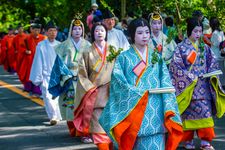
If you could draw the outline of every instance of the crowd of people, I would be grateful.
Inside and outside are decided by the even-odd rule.
[[[95,143],[100,150],[124,149],[151,150],[175,150],[181,142],[185,149],[195,149],[194,137],[195,131],[201,142],[201,150],[214,150],[211,142],[215,137],[213,116],[221,118],[225,111],[225,93],[223,89],[225,85],[225,80],[224,76],[225,70],[224,32],[220,29],[219,19],[213,17],[209,20],[198,10],[193,12],[192,17],[187,18],[187,30],[185,35],[175,34],[176,30],[172,17],[163,15],[158,12],[150,13],[148,19],[127,17],[121,20],[121,24],[116,24],[116,16],[108,9],[102,11],[98,10],[98,5],[94,3],[87,17],[86,25],[88,26],[89,34],[85,30],[85,25],[81,20],[79,13],[71,22],[67,39],[60,41],[56,40],[57,34],[57,26],[52,20],[45,25],[46,35],[40,34],[41,26],[38,19],[34,19],[30,26],[30,34],[25,34],[21,25],[17,27],[18,32],[15,36],[11,27],[1,41],[0,50],[0,63],[8,73],[17,74],[26,91],[31,95],[39,96],[43,99],[47,115],[51,125],[55,125],[62,120],[66,120],[70,136],[79,136],[84,143]]]

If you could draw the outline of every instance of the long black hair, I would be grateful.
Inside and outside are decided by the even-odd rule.
[[[137,28],[141,26],[143,27],[146,26],[149,28],[150,31],[149,23],[148,25],[147,19],[146,21],[144,18],[138,18],[136,19],[131,21],[131,22],[128,27],[128,29],[129,35],[131,39],[131,43],[134,43],[135,41],[135,33]]]
[[[91,41],[94,42],[95,41],[94,32],[96,27],[99,26],[103,26],[106,32],[105,42],[106,40],[107,42],[107,28],[104,23],[100,22],[96,22],[98,23],[93,24],[91,31]]]
[[[187,21],[187,33],[188,37],[190,37],[194,28],[197,26],[201,26],[202,28],[202,32],[203,30],[203,26],[202,22],[199,21],[197,17],[190,17],[192,18],[188,18]]]
[[[212,28],[212,32],[216,30],[221,31],[220,27],[220,23],[218,19],[215,17],[211,17],[210,20],[210,27]]]

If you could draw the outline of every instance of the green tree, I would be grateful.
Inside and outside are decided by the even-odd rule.
[[[44,24],[51,19],[55,21],[60,28],[68,27],[75,14],[79,12],[83,14],[82,20],[85,24],[87,13],[86,13],[90,8],[91,4],[91,0],[53,0],[0,0],[0,31],[7,31],[7,28],[11,25],[15,28],[20,22],[24,25],[29,25],[29,21],[35,17],[40,17],[43,25]],[[224,8],[225,4],[225,0],[148,0],[150,1],[142,0],[125,0],[126,4],[123,6],[126,6],[126,12],[132,11],[136,17],[144,16],[147,19],[150,12],[153,12],[156,6],[161,8],[159,9],[169,15],[175,16],[174,17],[175,24],[184,32],[186,25],[185,21],[187,17],[191,16],[192,12],[197,9],[200,9],[208,19],[213,16],[218,17],[221,23],[223,29],[225,29],[225,16],[224,18],[225,10]],[[121,11],[121,1],[115,0],[97,0],[100,10],[106,9],[104,7],[108,7],[122,20]]]
[[[76,0],[47,0],[49,1],[43,0],[1,0],[0,5],[0,31],[7,31],[7,28],[11,25],[16,28],[17,24],[22,23],[25,25],[29,25],[29,21],[35,17],[39,17],[41,19],[41,23],[45,25],[50,19],[54,20],[61,28],[68,27],[69,27],[71,21],[76,13],[82,13],[83,15],[82,21],[85,22],[86,20],[87,13],[86,13],[88,9],[90,9],[91,4],[91,0],[82,0],[84,1]]]
[[[27,25],[27,21],[25,21],[30,19],[30,17],[31,16],[27,15],[26,11],[18,7],[14,6],[14,3],[10,3],[9,1],[4,1],[0,3],[0,21],[1,19],[0,26],[0,32],[7,32],[7,27],[8,29],[11,25],[14,29],[20,23],[24,24],[22,25]]]
[[[224,7],[225,3],[225,1],[217,0],[211,1],[213,0],[175,0],[169,1],[171,0],[166,0],[166,1],[163,6],[165,12],[169,12],[172,13],[168,15],[173,15],[175,18],[175,23],[179,25],[179,26],[182,30],[186,29],[186,19],[191,16],[193,11],[196,10],[200,10],[203,12],[204,16],[208,18],[209,20],[212,16],[216,16],[219,19],[223,29],[224,29],[225,21],[223,14],[225,13]],[[177,4],[177,8],[175,10],[174,8]],[[180,15],[180,16],[178,15],[179,13]]]
[[[84,1],[76,0],[72,0],[74,1],[68,0],[47,0],[49,1],[43,0],[34,0],[36,11],[36,16],[39,16],[45,20],[44,22],[42,23],[46,23],[45,21],[47,21],[50,19],[54,20],[60,27],[68,27],[71,21],[77,12],[84,14],[83,15],[82,21],[86,21],[87,10],[90,8],[91,4],[90,0],[82,0]]]

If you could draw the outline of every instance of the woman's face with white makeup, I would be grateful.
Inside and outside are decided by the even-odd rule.
[[[72,32],[72,37],[75,38],[80,38],[82,35],[82,27],[80,26],[74,26]]]
[[[98,27],[97,25],[94,31],[94,35],[95,41],[101,41],[105,40],[106,35],[106,31],[104,27],[102,25],[98,25]]]
[[[135,39],[135,44],[142,46],[144,46],[149,42],[150,34],[149,28],[146,26],[142,27],[141,25],[139,28],[138,26],[135,33],[135,37],[134,41]]]
[[[193,39],[195,41],[197,41],[202,35],[202,27],[201,26],[197,26],[192,30],[191,37],[190,35],[191,39]]]
[[[160,20],[152,20],[151,27],[153,33],[157,33],[162,30],[162,21]]]

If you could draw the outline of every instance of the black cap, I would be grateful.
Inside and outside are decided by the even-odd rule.
[[[102,16],[94,16],[93,20],[92,21],[93,24],[98,22],[102,22],[103,21]]]
[[[41,28],[40,18],[39,20],[39,18],[35,18],[31,23],[31,27],[34,28]]]
[[[8,31],[13,30],[13,28],[11,24],[8,29]]]
[[[194,12],[193,10],[192,17],[199,17],[203,16],[203,14],[201,10],[195,10]]]
[[[23,27],[21,23],[20,22],[17,26],[17,29],[20,29],[18,28]]]
[[[109,10],[110,9],[105,9],[103,12],[103,19],[107,19],[115,17],[114,13]]]
[[[57,27],[54,21],[50,20],[52,21],[50,21],[47,23],[45,28],[46,28],[47,31],[49,28],[57,28]]]

